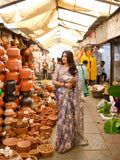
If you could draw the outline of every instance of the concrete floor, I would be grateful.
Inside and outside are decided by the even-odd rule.
[[[40,160],[120,160],[120,134],[113,135],[104,133],[103,126],[105,121],[104,121],[98,113],[96,107],[96,106],[101,99],[97,99],[92,97],[92,95],[90,96],[83,99],[85,99],[84,116],[85,132],[85,136],[88,140],[89,141],[89,145],[87,146],[75,146],[73,149],[66,153],[62,154],[60,154],[55,151],[54,152],[50,157],[40,157]],[[55,140],[56,128],[56,126],[53,130],[51,137],[51,143],[54,144]]]

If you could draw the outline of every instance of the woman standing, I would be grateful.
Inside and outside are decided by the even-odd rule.
[[[62,65],[57,66],[57,67],[53,76],[53,83],[56,87],[57,85],[56,97],[57,101],[58,117],[57,131],[55,148],[59,153],[63,153],[69,150],[75,145],[87,145],[88,141],[84,138],[84,133],[83,114],[84,114],[83,109],[83,101],[81,98],[82,86],[81,86],[78,74],[75,63],[74,64],[73,54],[71,51],[67,50],[62,53]]]

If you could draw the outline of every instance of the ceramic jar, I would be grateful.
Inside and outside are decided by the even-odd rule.
[[[8,59],[8,61],[6,63],[6,68],[10,70],[11,71],[20,71],[18,70],[22,67],[21,60],[18,60],[14,58],[10,58],[12,59]]]
[[[11,71],[7,73],[6,76],[6,80],[14,80],[17,84],[19,81],[19,73],[15,71]]]
[[[13,118],[14,117],[7,117],[4,119],[4,123],[6,126],[10,126],[12,124]]]
[[[5,85],[5,94],[8,95],[12,95],[14,91],[15,92],[16,91],[15,84],[16,83],[12,80],[6,80]]]
[[[30,91],[32,89],[33,85],[33,81],[31,80],[22,80],[20,83],[20,90],[23,91]]]
[[[7,49],[7,53],[5,54],[7,54],[9,58],[17,58],[20,54],[20,50],[14,46],[11,46],[11,47]]]
[[[19,72],[21,80],[22,79],[31,79],[33,76],[32,72],[27,66],[23,66],[20,70]]]
[[[11,109],[6,109],[4,112],[4,114],[6,117],[10,117],[14,116],[15,112]]]
[[[28,97],[22,97],[20,100],[20,105],[23,106],[31,106],[33,102],[32,98]]]

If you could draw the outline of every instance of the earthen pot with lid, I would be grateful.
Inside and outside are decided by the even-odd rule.
[[[32,74],[32,70],[27,67],[29,66],[23,66],[20,70],[19,72],[21,80],[22,79],[30,79],[34,76]]]
[[[18,70],[22,67],[21,60],[16,59],[14,58],[10,58],[12,59],[8,59],[8,61],[6,63],[6,68],[10,70],[11,71],[20,71]]]
[[[11,71],[7,73],[6,76],[6,80],[14,80],[17,84],[19,81],[19,73],[15,71]]]
[[[11,47],[7,49],[7,54],[9,58],[17,58],[20,54],[20,50],[14,46],[11,46]]]
[[[20,83],[20,87],[21,91],[30,91],[32,89],[33,85],[33,81],[31,80],[22,80]]]

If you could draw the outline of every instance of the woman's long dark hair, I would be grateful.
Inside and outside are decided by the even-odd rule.
[[[73,54],[70,50],[66,50],[62,53],[62,57],[61,57],[62,59],[64,52],[67,56],[67,61],[69,64],[69,73],[70,73],[74,76],[77,72],[77,70],[76,65],[74,61]],[[62,64],[64,64],[63,61]]]

